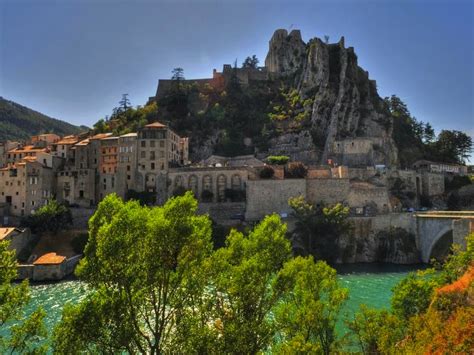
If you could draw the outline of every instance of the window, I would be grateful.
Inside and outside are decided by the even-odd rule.
[[[127,165],[127,171],[130,171],[131,170],[130,165]]]
[[[131,178],[131,176],[129,175],[127,175],[127,180],[130,180]]]
[[[145,158],[147,156],[145,154],[147,153],[145,151],[141,151],[141,158]]]
[[[162,139],[162,141],[160,141],[160,147],[163,148],[164,148],[165,143]]]
[[[150,147],[154,148],[155,146],[155,141],[150,141]]]
[[[150,153],[150,160],[155,160],[155,153],[156,152],[152,151]]]
[[[141,141],[141,147],[146,147],[146,141]]]
[[[151,170],[154,170],[155,168],[155,163],[151,163]]]
[[[79,191],[79,196],[80,198],[84,198],[84,191],[82,190]]]

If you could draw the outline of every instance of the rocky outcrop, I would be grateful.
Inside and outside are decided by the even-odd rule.
[[[286,30],[279,29],[275,32],[269,44],[269,51],[265,61],[267,69],[272,77],[283,79],[292,86],[297,88],[303,97],[314,99],[311,114],[311,125],[307,130],[313,138],[313,150],[319,150],[319,159],[322,164],[334,155],[334,145],[336,141],[360,137],[371,138],[383,144],[377,144],[374,164],[384,164],[388,166],[397,165],[397,150],[391,137],[392,123],[390,114],[382,99],[378,95],[375,81],[369,79],[369,74],[358,66],[357,57],[352,47],[346,48],[343,36],[338,43],[325,43],[317,38],[311,39],[307,44],[302,41],[300,32],[294,29],[289,35]]]

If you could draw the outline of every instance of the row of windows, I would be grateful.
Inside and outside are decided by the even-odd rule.
[[[140,145],[142,148],[146,148],[147,146],[147,141],[143,140],[142,140],[140,144]],[[165,144],[165,142],[166,141],[163,140],[159,141],[159,146],[160,148],[164,148]],[[154,148],[156,143],[154,142],[156,141],[152,140],[150,141],[149,142],[149,147]]]

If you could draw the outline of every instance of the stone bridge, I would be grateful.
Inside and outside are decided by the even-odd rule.
[[[449,247],[454,243],[459,244],[465,249],[466,243],[465,237],[470,233],[474,232],[474,211],[430,211],[432,212],[415,213],[416,225],[416,242],[421,254],[422,261],[428,263],[432,257],[436,257],[438,252]]]

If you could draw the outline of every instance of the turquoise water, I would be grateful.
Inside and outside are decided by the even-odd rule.
[[[343,309],[343,318],[350,318],[358,309],[360,304],[365,304],[371,307],[388,309],[390,306],[391,291],[394,286],[410,272],[420,268],[420,267],[394,265],[390,264],[352,264],[348,265],[334,266],[338,271],[338,276],[342,286],[349,289],[349,299]],[[87,292],[87,286],[82,282],[75,280],[70,280],[57,283],[41,284],[31,284],[31,302],[28,308],[28,313],[40,306],[42,306],[47,312],[46,324],[49,331],[51,331],[56,323],[60,320],[63,307],[68,302],[76,303],[81,301],[85,296]],[[344,322],[342,320],[338,325],[338,331],[345,332]]]

